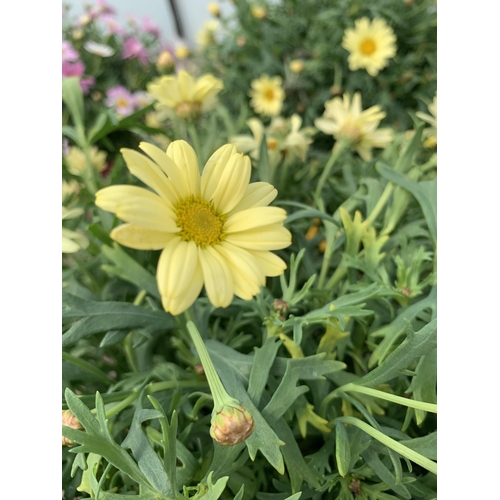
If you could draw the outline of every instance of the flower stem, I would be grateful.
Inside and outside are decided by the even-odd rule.
[[[375,221],[383,207],[385,206],[389,198],[392,193],[394,187],[392,183],[388,183],[385,188],[381,196],[370,214],[366,220],[369,226]]]
[[[187,128],[188,134],[193,144],[193,147],[196,153],[196,155],[198,159],[200,172],[201,172],[202,167],[203,163],[203,159],[201,156],[201,149],[198,134],[196,128],[196,126],[191,123],[190,122],[187,126]]]
[[[330,157],[327,163],[324,168],[317,185],[315,192],[315,196],[316,198],[320,197],[322,190],[327,179],[330,174],[333,167],[335,163],[343,152],[344,152],[348,143],[341,141],[335,143]]]

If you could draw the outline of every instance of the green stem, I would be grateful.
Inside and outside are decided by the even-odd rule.
[[[132,330],[125,338],[123,342],[125,354],[129,366],[133,372],[138,372],[136,361],[135,363],[134,351],[132,345]],[[147,294],[147,290],[141,290],[136,297],[133,303],[135,305],[140,305],[143,301]]]
[[[385,188],[381,196],[370,214],[366,220],[369,226],[374,222],[389,199],[394,187],[392,183],[388,183]]]
[[[199,356],[206,375],[210,390],[214,399],[214,408],[216,411],[226,405],[231,406],[239,405],[239,403],[229,396],[224,387],[217,373],[204,343],[198,330],[192,321],[190,319],[186,325],[188,331],[194,344]]]
[[[347,146],[347,142],[341,141],[335,143],[330,157],[327,163],[324,168],[317,185],[315,192],[315,197],[318,198],[320,197],[324,185],[335,163],[340,156],[345,150]]]
[[[198,159],[200,172],[201,173],[203,163],[203,159],[201,153],[201,149],[198,135],[195,124],[189,123],[188,122],[187,128],[188,134],[192,141],[195,152]]]

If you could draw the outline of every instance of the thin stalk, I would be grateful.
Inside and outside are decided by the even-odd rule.
[[[136,361],[135,363],[134,351],[132,345],[132,330],[125,338],[123,342],[125,354],[128,363],[130,367],[133,372],[138,372]],[[133,303],[135,305],[140,305],[143,301],[147,294],[146,290],[141,290],[136,297]]]
[[[195,125],[191,123],[187,123],[187,128],[188,134],[191,139],[196,155],[198,159],[200,172],[201,172],[202,167],[203,163],[203,159],[201,153],[201,149],[198,134]]]
[[[347,142],[341,141],[335,143],[330,157],[327,163],[324,168],[317,185],[315,192],[315,198],[320,198],[322,190],[327,179],[330,174],[333,167],[340,156],[345,150],[347,146]]]
[[[392,183],[388,183],[385,188],[381,196],[370,214],[366,220],[366,221],[370,226],[374,222],[388,201],[393,191],[394,187]]]

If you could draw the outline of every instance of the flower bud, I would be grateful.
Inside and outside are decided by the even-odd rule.
[[[209,3],[207,7],[207,9],[211,15],[212,15],[215,17],[220,17],[220,11],[219,6],[215,3]]]
[[[254,421],[250,413],[242,406],[237,407],[226,405],[212,417],[212,423],[210,433],[213,439],[223,446],[233,446],[247,439],[253,431],[254,427]]]
[[[304,64],[302,60],[298,59],[294,60],[292,60],[289,65],[290,70],[294,73],[301,73],[304,69]]]
[[[162,71],[171,69],[174,65],[175,61],[172,55],[169,51],[163,51],[159,56],[156,62],[156,66],[158,70],[158,71],[163,72]]]
[[[175,56],[179,59],[181,60],[186,59],[190,56],[190,51],[188,47],[183,45],[178,47],[175,50]]]
[[[258,6],[251,8],[251,12],[254,18],[261,20],[265,18],[267,15],[267,11],[265,8]]]
[[[83,428],[80,423],[70,410],[62,410],[62,425],[78,430]],[[62,436],[62,445],[69,446],[74,443],[66,437]]]

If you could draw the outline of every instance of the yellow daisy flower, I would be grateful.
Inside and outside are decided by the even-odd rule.
[[[285,96],[284,90],[281,85],[282,81],[281,77],[277,76],[271,78],[267,75],[264,74],[258,79],[251,81],[252,90],[248,93],[251,98],[250,104],[256,113],[269,116],[276,116],[280,114]]]
[[[370,161],[372,157],[372,147],[383,148],[393,140],[393,134],[390,128],[377,129],[380,122],[386,115],[378,105],[363,111],[361,105],[361,97],[359,93],[355,93],[351,101],[349,94],[344,94],[343,99],[337,97],[325,103],[325,111],[322,118],[315,119],[315,126],[324,133],[333,135],[338,140],[348,140],[352,146],[365,161]]]
[[[74,146],[69,148],[69,151],[65,158],[68,170],[71,174],[81,176],[85,170],[86,166],[86,161],[84,153],[80,148]],[[106,169],[106,153],[102,151],[99,151],[97,147],[92,146],[89,151],[89,156],[91,164],[99,173]]]
[[[354,71],[363,67],[372,76],[376,76],[380,70],[388,65],[388,59],[393,58],[396,53],[396,38],[392,29],[386,23],[383,19],[374,19],[370,22],[368,18],[364,17],[355,21],[355,29],[346,29],[342,42],[342,47],[350,52],[348,59],[350,71]]]
[[[437,146],[437,91],[432,102],[428,107],[430,115],[425,113],[420,112],[416,112],[417,116],[427,123],[432,126],[425,129],[424,128],[423,135],[425,139],[424,144],[427,147],[431,148]]]
[[[180,118],[187,118],[196,116],[210,107],[214,102],[214,98],[220,91],[223,87],[222,81],[216,78],[211,74],[205,74],[198,78],[195,78],[185,71],[180,71],[177,76],[164,76],[149,84],[147,88],[149,94],[160,103],[159,110],[163,106],[173,110]]]
[[[111,186],[96,192],[96,205],[104,210],[115,213],[125,223],[113,229],[110,235],[118,243],[135,249],[154,250],[162,249],[157,268],[157,281],[164,309],[174,315],[182,313],[195,301],[204,285],[210,302],[217,307],[227,307],[235,295],[247,301],[258,293],[267,276],[280,276],[286,267],[285,262],[270,251],[288,247],[291,243],[291,233],[282,225],[287,213],[282,208],[266,206],[278,195],[273,186],[264,182],[250,183],[251,164],[248,157],[237,153],[234,145],[224,145],[210,157],[200,176],[196,154],[187,142],[179,140],[171,143],[166,153],[151,144],[142,142],[139,146],[148,156],[129,149],[121,150],[129,171],[153,190],[132,186]]]

